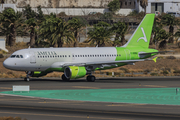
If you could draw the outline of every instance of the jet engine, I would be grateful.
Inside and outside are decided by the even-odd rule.
[[[72,79],[81,78],[85,76],[87,72],[85,68],[85,67],[71,66],[67,67],[64,69],[64,74],[67,79]]]

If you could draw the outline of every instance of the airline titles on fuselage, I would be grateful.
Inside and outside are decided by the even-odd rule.
[[[54,51],[45,51],[41,52],[43,51],[39,51],[37,52],[38,56],[49,56],[47,55],[52,56],[56,56],[58,54]]]

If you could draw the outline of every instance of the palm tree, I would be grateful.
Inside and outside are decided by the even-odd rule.
[[[160,50],[161,48],[165,48],[166,46],[166,39],[170,38],[169,37],[169,33],[168,35],[164,29],[159,29],[156,34],[156,35],[154,39],[160,42],[159,46]]]
[[[152,30],[151,38],[150,41],[150,45],[151,45],[156,42],[156,39],[155,39],[158,32],[162,29],[163,25],[161,21],[161,18],[160,17],[156,17],[154,20],[154,24]]]
[[[82,27],[83,27],[86,25],[82,23],[82,20],[81,22],[79,18],[74,18],[70,20],[69,19],[68,24],[69,26],[71,31],[74,33],[74,36],[76,39],[74,43],[74,47],[76,47],[78,42],[79,34],[80,31],[82,31]]]
[[[177,32],[176,32],[174,36],[177,37],[177,41],[179,37],[180,39],[180,30],[179,28]],[[180,47],[180,42],[178,42],[178,46]]]
[[[144,10],[144,15],[146,15],[146,8],[148,5],[148,0],[141,0],[137,0],[138,3],[140,1],[140,5]]]
[[[116,34],[115,41],[114,39],[115,44],[120,43],[121,40],[121,44],[124,45],[126,41],[125,40],[125,34],[126,34],[128,29],[128,25],[125,24],[125,22],[118,21],[117,23],[113,24],[112,31]]]
[[[97,46],[102,47],[106,44],[104,43],[111,43],[111,39],[110,41],[112,34],[113,36],[112,32],[109,27],[110,25],[108,23],[102,22],[100,22],[96,25],[94,25],[94,28],[89,31],[88,34],[89,40],[87,41],[91,44],[95,44],[96,46],[99,45]]]
[[[29,32],[30,38],[30,46],[33,47],[34,47],[35,43],[35,35],[36,37],[35,31],[36,33],[37,20],[36,16],[37,16],[36,12],[33,10],[32,9],[30,6],[31,5],[27,5],[23,11],[23,14],[26,19],[26,21],[25,21],[27,29],[25,29]]]
[[[0,24],[1,22],[0,32],[1,36],[2,34],[6,35],[6,38],[8,45],[13,46],[15,45],[16,37],[17,33],[17,29],[22,26],[23,21],[22,17],[22,13],[20,12],[15,12],[14,9],[10,8],[5,10],[0,14]]]
[[[170,37],[168,42],[171,43],[173,43],[174,27],[174,26],[178,24],[178,21],[175,17],[175,16],[168,14],[166,14],[162,16],[162,23],[165,25],[169,26],[169,31]]]
[[[69,29],[69,27],[68,23],[61,19],[62,18],[57,18],[55,14],[52,14],[44,20],[41,25],[39,29],[39,37],[38,39],[39,41],[46,40],[50,41],[51,45],[53,45],[55,47],[62,47],[64,42],[64,41],[68,43],[70,40],[71,42],[75,40],[75,39],[72,33]]]

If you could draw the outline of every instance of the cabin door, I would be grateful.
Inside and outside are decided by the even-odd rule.
[[[126,49],[125,48],[126,60],[130,60],[131,59],[130,50]]]
[[[30,62],[31,64],[35,64],[36,62],[36,60],[35,53],[30,51]]]

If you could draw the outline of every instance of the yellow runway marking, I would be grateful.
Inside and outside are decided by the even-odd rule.
[[[0,101],[20,101],[23,102],[20,100],[41,100],[39,99],[0,99]]]
[[[58,117],[62,117],[75,118],[82,118],[86,119],[87,117],[87,115],[81,116],[73,116],[65,115],[61,115],[47,114],[42,114],[28,113],[24,113],[10,112],[0,112],[0,113],[7,114],[14,114],[25,115],[29,115],[42,116],[53,116],[54,118],[54,116]],[[124,119],[110,118],[96,117],[89,116],[89,118],[96,119],[101,119],[114,120],[132,120],[130,119]]]
[[[125,104],[120,105],[122,104],[109,104],[111,105],[107,105],[105,106],[113,107],[124,106],[129,107],[142,108],[149,108],[160,109],[164,109],[164,107],[163,106],[159,107],[158,105],[158,107],[154,106],[156,107],[147,107],[143,106],[148,104],[128,104],[130,105],[126,104],[124,105]],[[168,109],[175,109],[173,108],[165,108]],[[180,109],[180,108],[176,108],[176,109]]]
[[[12,91],[12,88],[8,87],[0,87],[0,89],[11,89]]]
[[[98,87],[94,87],[82,86],[71,86],[74,88],[79,88],[92,89],[100,89]]]
[[[142,105],[140,106],[145,105],[147,104],[112,104],[110,105],[105,105],[108,106],[132,106],[130,107],[134,106],[138,106]]]
[[[168,86],[164,86],[154,85],[143,85],[141,86],[153,87],[160,87],[164,88]]]
[[[48,101],[45,100],[37,103],[49,103],[62,104],[67,104],[71,103],[72,105],[72,102],[60,102],[56,101],[58,102]],[[83,104],[78,104],[81,105]],[[74,105],[74,104],[73,103],[73,105]]]

